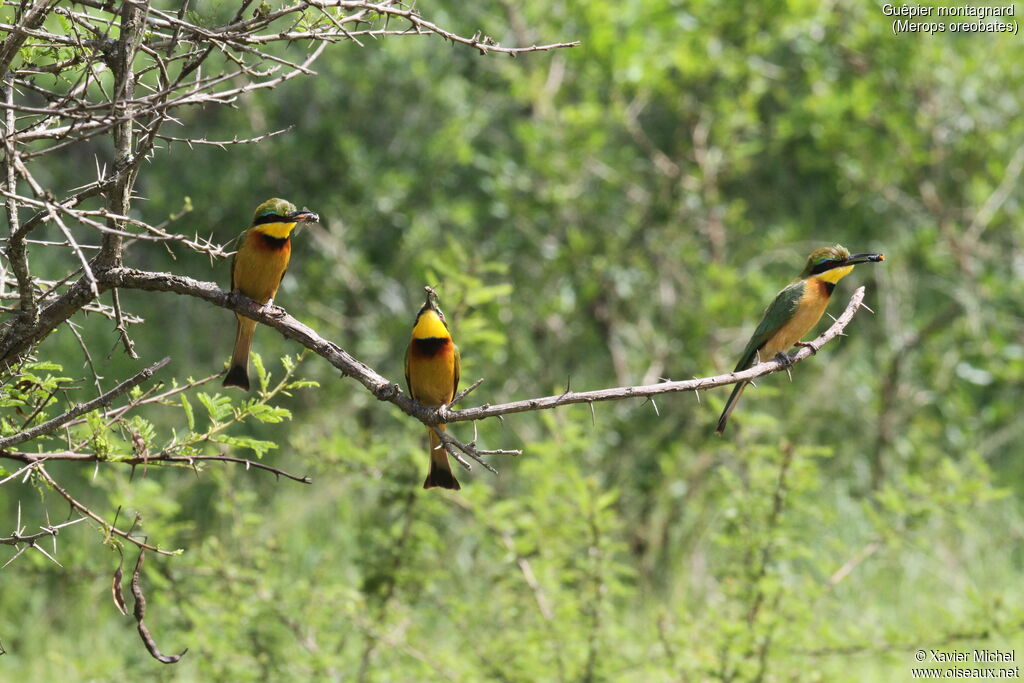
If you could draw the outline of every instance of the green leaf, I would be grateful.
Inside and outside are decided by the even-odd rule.
[[[252,352],[250,357],[257,374],[258,379],[261,392],[266,392],[270,380],[270,376],[265,367],[260,354],[256,352]]]
[[[138,415],[134,415],[129,421],[131,428],[148,443],[154,442],[156,438],[156,431],[152,423]]]
[[[111,450],[110,446],[109,431],[100,414],[100,410],[94,410],[86,415],[86,422],[90,431],[90,443],[96,455],[102,459],[108,456]]]
[[[290,410],[284,408],[262,404],[254,404],[248,410],[249,414],[260,422],[267,423],[279,423],[292,418],[292,414]]]
[[[277,449],[278,445],[274,442],[247,437],[242,437],[220,434],[211,437],[211,441],[217,442],[240,448],[244,448],[253,451],[257,457],[261,457],[268,451],[272,449]]]
[[[193,409],[189,400],[185,394],[181,394],[180,399],[183,410],[184,411],[187,424],[190,431],[195,431],[195,422]]]
[[[212,422],[220,422],[230,417],[232,413],[230,397],[218,394],[211,396],[204,392],[197,393],[197,400],[205,407]]]

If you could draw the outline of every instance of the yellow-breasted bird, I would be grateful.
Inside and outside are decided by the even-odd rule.
[[[288,266],[291,250],[290,235],[299,222],[319,222],[317,213],[306,210],[297,210],[294,205],[282,199],[272,198],[260,204],[254,213],[251,226],[242,233],[238,249],[232,261],[230,288],[265,306],[271,305]],[[248,372],[248,360],[251,343],[256,324],[252,319],[237,314],[237,330],[229,369],[222,384],[226,387],[238,387],[248,391],[250,387]]]
[[[460,354],[450,335],[444,315],[436,303],[437,296],[433,289],[426,287],[427,297],[415,320],[410,341],[405,355],[405,375],[409,392],[414,399],[428,406],[437,406],[449,404],[457,390],[460,374]],[[447,453],[438,435],[428,426],[430,466],[423,488],[439,487],[457,490],[461,487],[452,472]],[[443,431],[446,425],[442,424],[438,427]]]
[[[803,344],[799,339],[814,326],[824,313],[837,282],[851,272],[856,264],[883,261],[885,255],[869,253],[852,255],[841,245],[818,249],[811,253],[798,279],[779,292],[768,307],[735,368],[734,372],[745,370],[761,360],[769,360],[781,354],[788,360],[784,352],[792,346]],[[736,384],[719,419],[716,432],[721,434],[748,381]]]

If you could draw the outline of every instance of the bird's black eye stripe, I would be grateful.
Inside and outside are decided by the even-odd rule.
[[[811,269],[811,274],[816,274],[821,273],[836,267],[842,264],[841,260],[829,259],[818,263]]]
[[[253,225],[258,225],[272,223],[289,222],[289,220],[284,217],[273,213],[260,215],[254,222]]]

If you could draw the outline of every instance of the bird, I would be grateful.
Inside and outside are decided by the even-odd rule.
[[[320,222],[317,213],[304,209],[299,210],[290,202],[277,198],[271,198],[260,204],[255,210],[251,226],[242,232],[238,249],[232,260],[231,273],[231,291],[240,293],[267,308],[271,306],[288,266],[291,252],[290,235],[298,223]],[[229,368],[222,385],[249,390],[248,359],[256,321],[236,313],[237,323],[235,341]]]
[[[451,337],[444,314],[437,304],[437,294],[432,288],[426,287],[426,301],[417,314],[405,357],[405,376],[409,393],[416,401],[429,406],[448,405],[452,400],[459,384],[461,359],[459,350]],[[452,472],[447,453],[439,436],[432,428],[427,427],[430,462],[429,471],[423,485],[424,490],[435,487],[457,490],[461,488]],[[444,432],[446,425],[440,424],[438,428]]]
[[[848,250],[840,245],[817,249],[811,253],[798,279],[779,292],[765,311],[734,370],[740,372],[761,361],[776,358],[787,363],[790,357],[783,353],[793,345],[806,345],[800,338],[815,326],[823,314],[836,284],[853,270],[855,264],[885,261],[882,253],[866,253],[851,255]],[[735,386],[718,421],[716,433],[723,434],[728,420],[748,382],[739,382]]]

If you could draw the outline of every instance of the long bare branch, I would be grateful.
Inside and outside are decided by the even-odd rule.
[[[446,422],[477,420],[514,413],[550,409],[566,405],[651,397],[669,393],[698,391],[752,380],[785,369],[817,352],[824,344],[841,335],[857,311],[862,306],[865,290],[863,286],[855,291],[842,315],[820,336],[791,356],[791,362],[785,363],[774,359],[755,365],[744,371],[727,373],[715,376],[677,381],[667,381],[656,384],[618,387],[591,391],[570,392],[538,398],[453,411],[439,410],[440,417]]]
[[[446,422],[474,421],[514,413],[551,409],[566,405],[653,397],[669,393],[698,391],[755,379],[787,368],[807,358],[828,342],[841,335],[863,302],[865,290],[862,286],[854,292],[845,310],[824,333],[794,354],[789,365],[773,359],[743,371],[681,381],[669,381],[650,385],[626,386],[579,392],[568,391],[560,394],[459,410],[429,407],[418,403],[402,391],[398,384],[389,380],[301,322],[281,311],[268,312],[255,302],[220,289],[215,284],[166,273],[157,273],[117,267],[104,272],[101,277],[104,284],[130,289],[165,291],[200,298],[221,307],[227,308],[274,328],[287,338],[297,341],[327,360],[345,375],[357,380],[379,400],[391,402],[408,414],[430,425]]]
[[[25,243],[28,232],[32,227],[21,228],[18,203],[11,195],[15,195],[17,188],[16,166],[18,162],[18,154],[14,144],[10,138],[15,129],[15,118],[13,110],[6,110],[5,115],[5,134],[3,138],[4,152],[3,156],[4,180],[8,195],[5,200],[5,206],[10,233],[6,253],[17,281],[20,297],[19,306],[28,324],[35,324],[37,315],[34,284],[30,272],[27,249]],[[14,87],[11,78],[5,75],[3,80],[2,93],[4,102],[10,104],[14,102]]]
[[[247,469],[259,469],[300,483],[311,484],[313,480],[308,476],[296,475],[275,467],[250,459],[218,455],[175,455],[165,452],[147,456],[125,455],[110,455],[100,456],[94,453],[86,453],[75,451],[67,451],[36,453],[0,449],[0,457],[28,464],[40,462],[62,461],[85,462],[107,462],[133,466],[144,465],[158,465],[164,463],[193,467],[202,462],[224,462],[243,465]]]

